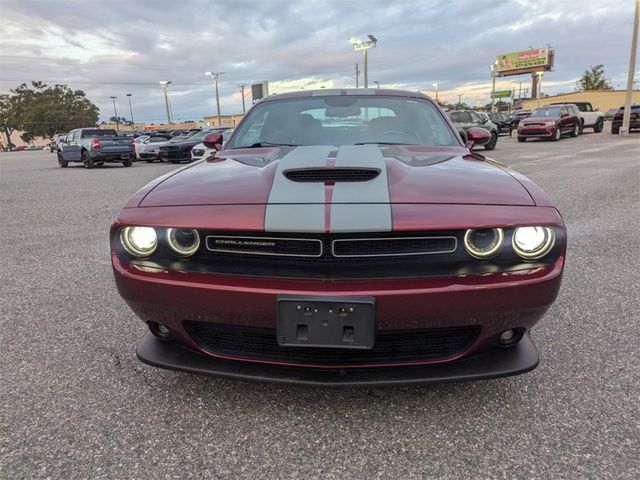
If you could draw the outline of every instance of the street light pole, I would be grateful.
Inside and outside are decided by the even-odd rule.
[[[542,72],[537,72],[537,108],[541,107],[540,106],[541,91],[542,79],[544,72],[545,71],[540,71]]]
[[[219,98],[218,83],[218,79],[219,75],[221,75],[225,73],[226,72],[205,72],[205,75],[207,75],[211,77],[213,81],[215,89],[216,100],[217,110],[218,126],[221,126],[221,120],[220,105]]]
[[[115,99],[118,97],[114,96],[109,97],[111,98],[113,102],[114,112],[116,120],[116,129],[119,130],[119,121],[117,112],[116,108]]]
[[[356,88],[359,88],[359,78],[360,74],[359,65],[358,63],[355,63],[355,72]]]
[[[435,87],[435,97],[436,103],[439,103],[438,97],[439,89],[439,84],[437,83],[433,83],[432,86]]]
[[[245,114],[245,86],[247,85],[243,84],[239,85],[239,86],[241,90],[242,102],[242,112],[244,116]]]
[[[132,107],[131,98],[132,94],[130,93],[126,94],[126,95],[128,98],[130,110],[130,115],[132,127],[132,130],[135,130],[135,123],[133,117]]]
[[[631,51],[629,65],[627,85],[625,99],[625,104],[623,114],[623,121],[622,126],[619,132],[622,135],[629,135],[631,107],[633,80],[635,70],[635,66],[638,38],[638,32],[640,12],[640,0],[635,0],[634,27],[633,27]]]
[[[495,64],[490,65],[490,66],[492,78],[492,83],[491,104],[491,112],[495,112],[495,76],[496,68]]]
[[[353,38],[350,39],[355,51],[363,50],[364,74],[364,88],[368,88],[368,57],[367,53],[368,49],[376,47],[378,41],[376,37],[371,34],[368,34],[369,41],[364,41],[359,39]]]
[[[171,81],[160,81],[161,86],[163,87],[165,104],[167,116],[168,125],[171,125],[171,117],[169,107],[167,88],[168,85],[171,84]]]

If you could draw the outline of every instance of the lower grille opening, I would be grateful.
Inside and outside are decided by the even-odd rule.
[[[184,326],[193,339],[205,350],[222,355],[226,355],[254,361],[270,361],[323,366],[373,365],[395,363],[407,363],[451,358],[462,353],[469,348],[480,332],[480,326],[468,326],[411,330],[383,331],[378,333],[374,347],[369,350],[354,350],[307,347],[284,347],[277,344],[276,329],[195,322],[186,322]]]

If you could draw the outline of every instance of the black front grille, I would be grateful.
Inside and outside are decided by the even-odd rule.
[[[348,239],[334,240],[332,244],[332,252],[335,257],[365,257],[398,256],[432,254],[443,253],[451,253],[455,251],[457,246],[457,240],[455,236],[444,236],[440,237],[415,237],[381,238]]]
[[[277,344],[275,329],[194,322],[186,322],[185,327],[194,340],[205,350],[222,355],[257,361],[270,361],[312,365],[331,366],[368,365],[430,361],[449,358],[459,355],[469,348],[480,332],[479,326],[469,326],[412,330],[384,331],[378,333],[374,347],[369,350],[358,350],[306,347],[284,347]]]
[[[163,146],[159,147],[160,151],[166,152],[173,151],[180,151],[182,147],[178,146],[172,146],[166,145],[168,146]]]
[[[283,173],[288,179],[297,182],[359,182],[372,180],[380,174],[380,170],[372,168],[310,168],[306,169],[287,170]]]

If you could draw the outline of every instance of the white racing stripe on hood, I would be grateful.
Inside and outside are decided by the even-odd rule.
[[[330,227],[330,232],[376,232],[392,230],[392,220],[389,190],[388,186],[386,162],[378,145],[346,145],[339,148],[336,160],[336,167],[359,167],[376,168],[380,170],[380,174],[372,180],[363,182],[336,182],[333,193],[331,212]]]
[[[267,202],[264,225],[265,231],[294,232],[325,232],[325,188],[323,182],[295,182],[288,179],[283,175],[286,170],[301,168],[325,168],[330,151],[336,150],[334,146],[305,146],[296,148],[279,160],[270,193]]]

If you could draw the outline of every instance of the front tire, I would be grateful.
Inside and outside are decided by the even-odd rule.
[[[612,128],[611,133],[615,135],[618,135],[619,133],[619,127],[617,126],[612,126]]]
[[[594,133],[601,133],[603,130],[604,126],[604,122],[602,118],[599,118],[594,127]]]
[[[559,126],[555,131],[553,136],[552,141],[559,141],[561,137],[561,131]]]
[[[492,132],[490,141],[484,146],[485,150],[494,150],[498,141],[497,134]]]
[[[526,141],[526,137],[518,136],[517,138],[518,142],[521,142],[522,143]]]
[[[580,129],[578,124],[577,123],[574,127],[573,131],[571,133],[571,137],[577,137],[579,135]]]
[[[91,169],[95,167],[95,164],[93,158],[92,159],[86,150],[82,152],[82,159],[84,167],[88,169]]]
[[[123,163],[124,167],[131,167],[133,163],[133,161],[132,157],[130,157],[125,161]]]
[[[67,168],[68,166],[68,162],[64,160],[61,154],[62,153],[58,153],[57,158],[58,158],[58,162],[61,168]]]

